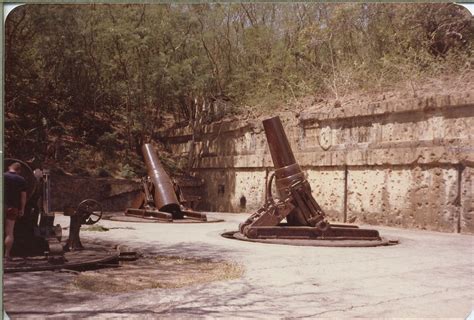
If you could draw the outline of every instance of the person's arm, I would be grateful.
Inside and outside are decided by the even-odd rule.
[[[19,215],[22,216],[23,216],[26,204],[26,192],[24,191],[22,191],[20,195],[20,202]]]

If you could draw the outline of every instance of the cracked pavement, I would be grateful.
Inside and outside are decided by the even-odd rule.
[[[76,275],[72,272],[37,272],[4,274],[4,307],[11,318],[115,318],[140,319],[148,317],[157,318],[224,318],[255,319],[274,318],[287,319],[328,317],[333,318],[367,317],[372,318],[391,317],[412,318],[467,318],[474,306],[474,236],[373,226],[385,237],[400,239],[400,245],[384,247],[360,248],[303,247],[245,242],[222,238],[220,233],[237,229],[239,223],[245,220],[248,214],[213,214],[209,217],[223,218],[226,222],[205,224],[179,224],[131,223],[102,220],[98,224],[112,229],[106,232],[81,231],[81,238],[99,243],[125,244],[139,251],[150,254],[233,261],[244,267],[244,275],[239,279],[202,284],[175,289],[152,289],[116,294],[102,294],[71,289],[71,281]],[[67,227],[70,219],[58,215],[55,222]]]

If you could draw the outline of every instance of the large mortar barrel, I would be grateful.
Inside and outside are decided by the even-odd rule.
[[[275,184],[280,198],[287,198],[290,194],[288,187],[297,182],[305,180],[305,176],[297,162],[291,148],[279,117],[277,116],[263,121],[263,124],[275,169]],[[308,224],[304,214],[297,206],[287,217],[287,221],[289,225],[306,225]],[[308,184],[308,190],[311,194],[311,191]]]
[[[296,160],[291,148],[279,117],[277,116],[263,121],[263,124],[275,170],[276,186],[281,197],[288,195],[285,191],[286,188],[298,180],[305,180],[304,174],[299,166],[296,162]]]
[[[173,184],[169,176],[164,169],[158,157],[151,144],[143,144],[142,150],[148,174],[154,186],[153,195],[154,202],[157,209],[164,212],[172,213],[174,219],[183,217]]]

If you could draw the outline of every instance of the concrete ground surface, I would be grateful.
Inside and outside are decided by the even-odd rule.
[[[112,229],[106,232],[81,231],[81,238],[112,244],[126,244],[144,253],[232,261],[244,267],[244,275],[239,279],[202,284],[175,289],[153,289],[115,294],[102,294],[85,291],[70,290],[66,288],[75,274],[70,272],[35,272],[4,275],[4,307],[12,319],[31,318],[73,319],[80,318],[167,318],[171,319],[222,318],[256,319],[343,318],[363,317],[372,318],[454,318],[465,319],[471,312],[474,306],[474,236],[392,228],[376,226],[383,237],[400,239],[400,245],[369,248],[301,247],[246,242],[222,238],[220,233],[237,229],[239,223],[245,220],[248,214],[211,214],[209,216],[226,219],[223,223],[191,224],[127,223],[102,220],[98,224]],[[59,215],[55,221],[64,227],[69,224],[68,218]]]

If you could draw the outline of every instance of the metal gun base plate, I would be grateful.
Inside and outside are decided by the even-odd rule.
[[[310,246],[333,247],[366,247],[385,246],[397,244],[399,242],[396,240],[391,240],[384,238],[380,238],[372,240],[356,239],[358,240],[352,239],[351,240],[345,239],[336,240],[334,239],[296,239],[274,238],[269,238],[263,239],[259,238],[253,239],[247,237],[238,231],[231,231],[220,234],[225,238],[238,240],[245,241],[263,243],[270,244],[274,244],[298,246]]]
[[[103,215],[102,219],[114,221],[124,222],[147,223],[171,223],[175,224],[204,223],[208,223],[223,222],[223,219],[216,219],[207,217],[207,221],[204,221],[196,219],[191,219],[185,216],[184,218],[180,219],[175,219],[168,221],[160,219],[156,219],[151,217],[143,217],[132,215],[125,215],[122,211],[117,213],[111,213]]]
[[[41,271],[62,269],[77,270],[103,265],[114,261],[118,261],[119,257],[119,253],[115,250],[101,246],[87,243],[84,250],[65,252],[63,261],[50,261],[46,256],[18,257],[4,264],[4,273]]]

